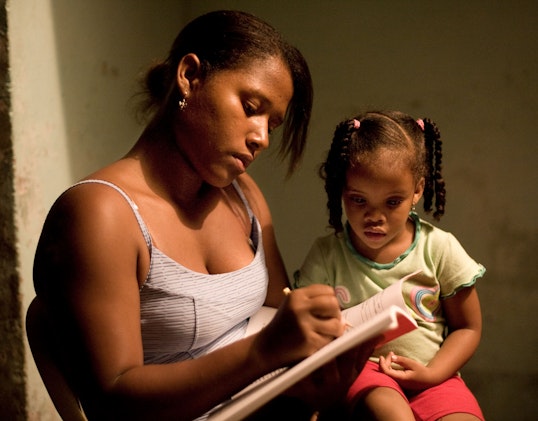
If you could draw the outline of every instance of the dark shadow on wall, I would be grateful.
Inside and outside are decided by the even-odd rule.
[[[531,421],[537,419],[538,411],[536,407],[536,398],[538,387],[538,374],[534,373],[524,374],[511,373],[496,371],[489,372],[469,369],[463,371],[463,376],[468,386],[478,398],[483,407],[484,414],[487,421],[491,421],[495,420],[502,421],[506,420],[508,414],[512,413],[514,421]],[[509,409],[514,410],[510,413]]]
[[[26,419],[25,362],[23,333],[19,284],[16,243],[14,185],[13,154],[12,134],[10,117],[11,105],[9,85],[9,62],[7,30],[6,0],[0,0],[0,339],[0,419],[21,421]]]

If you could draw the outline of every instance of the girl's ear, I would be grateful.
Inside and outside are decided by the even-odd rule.
[[[176,77],[179,91],[182,93],[183,97],[187,97],[194,85],[200,82],[201,78],[201,64],[199,59],[196,54],[190,53],[184,56],[183,56],[178,65]]]
[[[423,194],[425,183],[425,179],[426,178],[422,177],[421,178],[417,183],[415,187],[414,195],[413,196],[413,203],[418,203],[418,202],[421,198]]]

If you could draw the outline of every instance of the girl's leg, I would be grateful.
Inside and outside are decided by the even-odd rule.
[[[457,413],[453,414],[447,415],[437,420],[438,421],[480,421],[480,418],[477,417],[471,414],[463,413]]]
[[[396,390],[389,387],[376,387],[367,392],[364,396],[358,403],[353,412],[353,419],[358,420],[387,421],[415,421],[415,418],[407,400]]]
[[[424,390],[413,396],[408,396],[411,408],[417,420],[470,421],[480,421],[484,420],[482,412],[476,399],[460,377],[456,375],[442,383]]]

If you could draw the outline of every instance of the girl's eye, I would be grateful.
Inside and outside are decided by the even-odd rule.
[[[353,197],[353,196],[349,199],[354,203],[360,205],[362,205],[366,202],[364,198],[358,197]]]
[[[393,207],[399,206],[402,202],[402,200],[400,199],[391,199],[387,201],[388,206]]]

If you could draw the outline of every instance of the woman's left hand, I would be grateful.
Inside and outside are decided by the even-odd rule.
[[[299,397],[303,401],[316,410],[324,410],[340,402],[345,398],[348,389],[361,371],[378,341],[376,338],[357,347],[341,355],[334,360],[326,364],[298,383],[288,391],[287,395]]]

